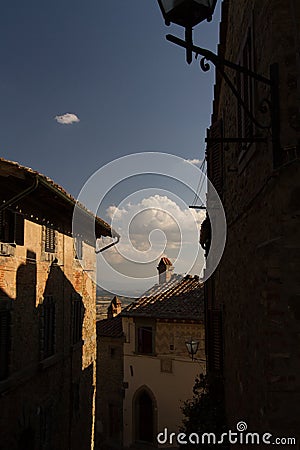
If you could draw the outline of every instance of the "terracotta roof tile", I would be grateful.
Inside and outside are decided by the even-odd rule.
[[[170,281],[161,285],[156,285],[146,292],[137,300],[126,307],[121,314],[122,316],[159,318],[164,319],[193,320],[204,321],[204,301],[203,284],[199,281],[199,277],[188,275],[184,277],[180,275],[173,275]]]
[[[122,319],[120,315],[117,316],[112,318],[111,318],[98,321],[96,325],[97,327],[97,336],[108,337],[121,337],[123,336],[122,323]]]
[[[93,217],[95,217],[96,222],[104,229],[107,231],[107,235],[111,235],[113,233],[114,236],[119,236],[117,232],[111,229],[110,225],[100,218],[96,216],[83,205],[80,203],[60,186],[48,177],[28,167],[23,166],[16,162],[7,160],[3,158],[0,158],[0,171],[2,177],[6,177],[11,176],[22,179],[25,175],[37,179],[50,189],[54,189],[64,200],[79,206],[82,210],[86,212]]]

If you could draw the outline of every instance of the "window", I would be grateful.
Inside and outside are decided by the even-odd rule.
[[[80,237],[76,237],[75,240],[75,258],[79,260],[82,260],[83,258],[83,242],[81,238]]]
[[[53,355],[55,351],[55,304],[53,296],[45,296],[44,301],[42,307],[42,357],[46,358]]]
[[[10,312],[6,310],[0,312],[0,380],[4,380],[8,376],[9,366],[9,362],[10,340]]]
[[[208,352],[208,363],[210,371],[214,373],[222,373],[223,369],[223,330],[222,311],[218,310],[208,310],[207,314],[208,330],[207,342]]]
[[[153,331],[151,326],[145,326],[141,327],[138,327],[138,338],[137,347],[138,353],[146,354],[150,354],[153,353]]]
[[[73,297],[72,304],[72,343],[74,344],[81,341],[82,339],[82,326],[83,320],[84,310],[81,297],[79,296],[75,296],[77,297]]]
[[[223,119],[218,119],[220,120],[215,121],[207,131],[208,144],[207,145],[207,172],[209,180],[217,191],[219,196],[222,198],[223,191],[224,177],[224,160],[223,162],[224,152],[223,144],[221,141],[223,137]]]
[[[56,241],[55,236],[56,238],[55,230],[52,228],[45,227],[45,252],[51,253],[55,253],[56,248],[55,247]]]
[[[0,242],[20,245],[24,245],[24,215],[20,214],[7,209],[0,211]]]
[[[254,116],[254,83],[252,78],[246,74],[241,73],[237,73],[236,78],[236,82],[237,90],[243,101],[247,110]],[[239,102],[237,104],[237,126],[238,136],[241,138],[251,138],[254,134],[254,126],[249,116]],[[239,60],[240,64],[252,71],[254,71],[253,41],[251,27],[249,30]],[[245,144],[241,144],[240,151],[245,149]]]

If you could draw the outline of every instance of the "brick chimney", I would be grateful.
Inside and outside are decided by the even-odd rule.
[[[172,276],[172,272],[174,269],[174,268],[169,258],[165,257],[162,257],[159,263],[157,268],[159,273],[159,284],[162,284],[167,282],[170,281],[170,280]]]
[[[119,314],[120,313],[122,308],[122,304],[120,300],[116,295],[112,300],[107,310],[107,318],[112,318]]]

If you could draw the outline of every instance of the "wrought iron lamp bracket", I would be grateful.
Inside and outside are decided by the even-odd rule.
[[[210,71],[210,63],[214,64],[216,68],[247,115],[256,127],[265,130],[269,130],[271,134],[273,146],[273,162],[275,167],[280,165],[281,156],[280,153],[280,136],[279,103],[278,86],[279,82],[278,73],[278,64],[273,64],[270,68],[270,78],[265,77],[252,71],[245,67],[222,58],[211,51],[194,45],[191,38],[185,41],[175,36],[169,34],[165,37],[169,41],[186,49],[188,54],[194,53],[196,58],[201,54],[200,67],[204,72]],[[248,108],[235,86],[224,70],[224,67],[228,67],[238,73],[242,73],[259,82],[270,87],[270,99],[263,98],[260,103],[259,110],[263,113],[270,113],[270,120],[268,124],[263,124],[259,122]],[[222,142],[259,142],[266,141],[266,138],[256,137],[250,138],[224,138]]]

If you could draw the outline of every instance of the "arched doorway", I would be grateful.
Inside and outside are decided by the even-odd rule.
[[[156,424],[156,411],[157,413],[156,402],[154,396],[150,389],[143,385],[136,393],[133,400],[133,404],[135,436],[135,440],[141,442],[151,443],[155,443],[155,435],[157,427]]]

